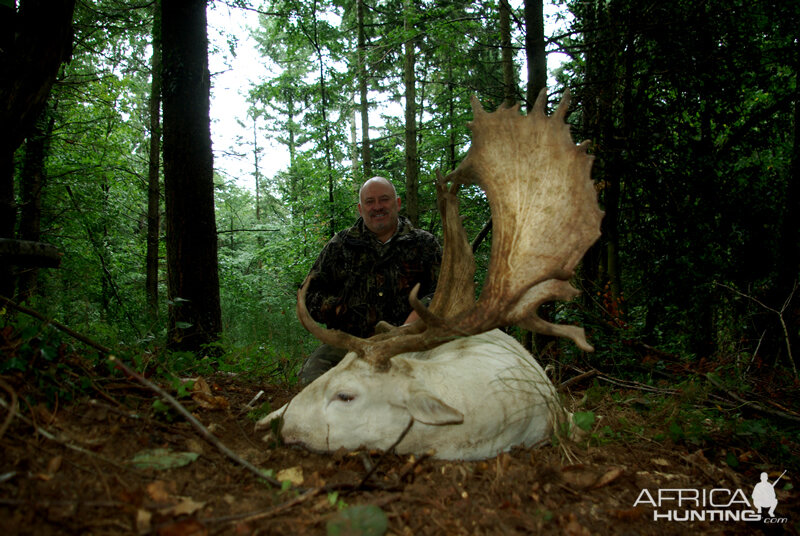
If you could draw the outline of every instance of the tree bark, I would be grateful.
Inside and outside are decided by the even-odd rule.
[[[48,141],[53,129],[53,120],[47,113],[46,108],[28,137],[25,147],[25,153],[22,171],[20,179],[20,188],[21,208],[18,235],[20,240],[38,243],[41,238],[42,193],[45,182],[44,166],[48,148]],[[27,301],[36,291],[36,286],[38,271],[35,267],[31,267],[19,274],[17,282],[17,296],[20,303]]]
[[[153,28],[153,42],[151,95],[149,104],[150,124],[150,139],[148,181],[147,243],[146,250],[146,276],[145,289],[148,313],[151,322],[158,318],[158,274],[159,252],[160,218],[160,184],[161,126],[160,119],[161,95],[161,0],[156,0],[153,6],[154,15]]]
[[[418,172],[417,135],[416,112],[416,87],[415,66],[416,62],[415,41],[413,37],[414,28],[412,19],[413,0],[406,0],[404,21],[405,29],[404,73],[405,93],[405,166],[406,199],[405,201],[406,215],[413,225],[417,226],[419,222]]]
[[[206,0],[173,0],[162,4],[163,145],[168,274],[168,295],[170,302],[169,347],[178,350],[199,352],[204,345],[216,341],[221,330],[221,323],[216,225],[214,207],[213,158],[211,147],[209,107],[210,77],[208,70]]]
[[[525,42],[527,61],[528,79],[526,92],[527,96],[527,111],[531,110],[539,93],[547,85],[547,61],[544,30],[543,0],[524,0],[526,31]]]
[[[499,21],[501,37],[501,59],[503,75],[503,87],[504,101],[506,105],[510,106],[516,103],[516,86],[514,73],[513,56],[513,50],[511,44],[510,15],[510,7],[507,0],[501,0],[499,8]]]
[[[17,212],[14,189],[13,164],[14,153],[27,135],[34,122],[42,112],[61,64],[71,57],[73,33],[72,22],[75,0],[20,0],[18,11],[14,9],[14,4],[0,6],[0,15],[4,29],[0,54],[0,238],[13,238]],[[14,286],[10,265],[0,262],[0,295],[11,296]]]
[[[372,175],[371,151],[369,133],[369,112],[366,37],[364,26],[364,4],[363,0],[357,0],[358,49],[360,106],[362,137],[362,159],[364,178],[370,178]]]

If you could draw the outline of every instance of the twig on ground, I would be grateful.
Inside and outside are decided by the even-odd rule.
[[[401,483],[409,474],[413,474],[417,467],[425,460],[429,458],[433,455],[432,451],[428,451],[415,458],[414,462],[401,471],[397,478]]]
[[[584,372],[565,381],[560,384],[558,388],[559,391],[562,391],[571,385],[593,377],[600,373],[595,368],[586,372]]]
[[[757,402],[746,400],[727,388],[717,379],[713,375],[705,374],[704,377],[716,388],[724,392],[726,395],[745,406],[759,412],[779,418],[796,422],[800,422],[800,415],[784,411],[770,409]]]
[[[397,446],[406,436],[410,430],[414,422],[414,418],[411,416],[407,425],[396,441],[386,450],[385,450],[377,461],[362,479],[357,488],[361,488],[375,472],[387,454],[393,451]]]
[[[276,487],[280,488],[283,484],[276,479],[267,475],[262,469],[260,469],[234,452],[217,438],[195,417],[179,402],[163,389],[140,374],[112,355],[108,358],[127,374],[152,390],[159,395],[171,406],[186,419],[205,440],[215,447],[222,453],[243,467]]]
[[[0,387],[9,393],[11,397],[11,401],[8,408],[8,414],[0,427],[0,437],[1,439],[17,412],[17,406],[18,398],[14,389],[0,378]]]
[[[67,440],[60,437],[37,425],[30,419],[21,414],[16,414],[17,418],[34,428],[35,431],[50,440],[60,444],[69,449],[99,459],[120,469],[127,469],[127,468],[106,457],[76,445]],[[9,403],[0,397],[0,407],[9,408]]]
[[[205,523],[219,523],[246,522],[258,520],[278,515],[284,511],[289,509],[310,499],[324,491],[326,487],[316,487],[307,490],[293,499],[277,505],[264,511],[235,514],[227,516],[202,520]]]

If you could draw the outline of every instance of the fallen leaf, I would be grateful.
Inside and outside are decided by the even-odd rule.
[[[63,458],[60,454],[50,459],[48,464],[47,471],[49,474],[54,475],[60,469]]]
[[[197,520],[192,518],[187,518],[168,524],[160,526],[155,533],[159,536],[204,536],[208,534],[208,529],[201,523]]]
[[[206,503],[195,501],[189,497],[177,497],[181,500],[176,505],[160,510],[160,513],[167,516],[171,515],[176,516],[193,514],[204,507]]]
[[[636,521],[642,518],[645,512],[643,508],[637,506],[630,509],[612,510],[611,513],[612,516],[622,521]]]
[[[198,377],[194,382],[192,388],[193,394],[202,394],[211,395],[211,391],[210,387],[206,381],[202,377]]]
[[[661,458],[654,458],[650,461],[654,464],[659,466],[666,467],[670,466],[671,464],[668,460]]]
[[[198,377],[194,382],[192,390],[192,399],[205,409],[216,410],[228,409],[230,405],[228,400],[221,396],[214,396],[209,385],[202,377]]]
[[[587,489],[593,486],[599,479],[600,475],[596,468],[593,468],[580,465],[576,465],[563,468],[562,475],[565,483],[574,488],[581,489]]]
[[[142,469],[152,469],[159,470],[170,469],[185,466],[195,461],[200,455],[190,452],[172,452],[164,448],[158,448],[140,451],[132,458],[131,463],[135,468]]]
[[[146,487],[147,492],[151,499],[156,502],[167,502],[171,496],[170,490],[173,494],[176,490],[176,487],[173,481],[172,485],[162,480],[157,480],[148,484]]]
[[[136,517],[136,529],[139,534],[147,534],[151,532],[151,523],[152,515],[149,511],[142,509],[138,509]]]
[[[198,403],[199,406],[205,409],[214,410],[223,410],[229,408],[230,404],[228,400],[221,396],[213,396],[209,394],[201,393],[194,393],[192,396],[193,400]]]
[[[360,535],[363,536],[383,536],[386,532],[388,528],[388,518],[385,512],[379,507],[375,505],[355,505],[340,512],[326,524],[326,532],[328,536]]]
[[[579,523],[575,515],[576,514],[570,514],[565,525],[563,528],[563,534],[567,536],[590,536],[590,531]]]
[[[596,489],[607,485],[614,481],[621,476],[625,471],[621,468],[611,468],[602,475],[591,487],[592,489]]]
[[[286,481],[290,481],[292,485],[299,486],[303,484],[304,479],[303,474],[302,467],[298,466],[293,467],[282,470],[277,473],[277,479],[282,482]]]

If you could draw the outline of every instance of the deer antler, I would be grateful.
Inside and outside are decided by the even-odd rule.
[[[564,119],[570,98],[567,92],[552,117],[545,116],[546,90],[539,94],[532,111],[526,116],[519,115],[519,106],[499,108],[494,114],[485,112],[475,97],[471,100],[475,119],[468,125],[472,131],[472,144],[461,164],[447,176],[437,180],[437,193],[445,231],[445,243],[441,273],[431,307],[427,308],[417,300],[418,286],[411,292],[410,302],[421,318],[420,322],[366,339],[322,328],[311,319],[305,306],[306,281],[298,296],[298,315],[306,328],[323,342],[355,351],[374,364],[377,370],[388,370],[391,357],[400,353],[429,349],[458,337],[477,334],[499,327],[516,324],[533,331],[570,338],[583,350],[592,351],[582,328],[550,324],[539,318],[535,311],[544,301],[572,299],[578,293],[568,282],[587,249],[599,236],[601,215],[590,173],[593,157],[587,154],[588,141],[575,146]],[[488,197],[493,220],[492,250],[487,277],[479,299],[474,303],[474,259],[458,214],[457,191],[461,184],[479,184]]]

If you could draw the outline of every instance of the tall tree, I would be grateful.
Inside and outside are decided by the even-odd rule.
[[[418,169],[416,107],[416,78],[415,74],[416,62],[416,42],[414,22],[415,17],[413,0],[404,0],[404,25],[405,29],[404,52],[405,115],[405,178],[406,194],[405,207],[406,215],[413,225],[419,225]]]
[[[543,0],[524,0],[525,18],[525,47],[527,59],[528,80],[527,85],[527,109],[531,110],[538,94],[547,85],[547,61],[544,28]]]
[[[19,147],[43,109],[61,64],[71,57],[73,35],[72,24],[75,0],[21,0],[17,10],[15,2],[4,2],[0,8],[0,17],[6,27],[0,36],[0,120],[0,238],[13,238],[17,210],[14,191],[13,162],[14,151]],[[14,284],[9,266],[0,265],[0,295],[13,295]]]
[[[209,108],[210,75],[208,70],[206,0],[176,0],[162,3],[163,143],[166,230],[167,234],[168,291],[170,303],[169,345],[174,349],[198,351],[206,344],[217,340],[221,326],[216,223],[214,205],[213,162],[211,146]]]
[[[503,83],[504,103],[509,106],[513,105],[516,101],[516,94],[515,69],[513,60],[514,52],[512,47],[511,28],[510,22],[511,18],[511,8],[507,0],[500,0],[499,5],[499,20],[501,60],[503,75]]]
[[[160,185],[161,127],[160,121],[161,107],[161,11],[161,0],[156,0],[153,5],[152,58],[152,76],[149,107],[150,135],[148,178],[147,236],[146,245],[146,277],[145,288],[148,312],[151,321],[158,317],[158,273],[159,251],[160,221]]]
[[[356,0],[357,4],[357,24],[358,42],[357,46],[358,64],[358,74],[360,101],[361,129],[362,129],[362,148],[361,155],[363,166],[363,171],[365,178],[369,178],[372,174],[372,161],[369,132],[369,123],[368,75],[368,62],[367,45],[365,25],[365,9],[364,0]]]

